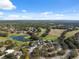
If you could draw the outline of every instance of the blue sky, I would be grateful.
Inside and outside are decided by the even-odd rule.
[[[22,0],[22,2],[21,2],[18,0],[13,0],[13,2],[16,6],[18,9],[25,9],[29,11],[38,12],[47,11],[60,12],[64,10],[68,10],[76,8],[76,10],[79,5],[79,0]]]
[[[19,20],[17,19],[22,20],[22,19],[25,20],[31,20],[29,19],[35,20],[39,20],[37,19],[41,20],[45,20],[43,19],[48,20],[79,20],[79,16],[78,18],[79,14],[79,0],[0,0],[0,19],[5,20]]]

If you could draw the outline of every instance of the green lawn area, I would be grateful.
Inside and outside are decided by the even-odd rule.
[[[45,40],[49,40],[48,41],[52,40],[56,40],[58,37],[57,36],[47,35],[47,36],[42,38]]]
[[[51,29],[51,30],[47,36],[42,38],[45,40],[56,40],[59,36],[60,38],[61,33],[65,30],[61,29]]]
[[[8,39],[8,37],[0,37],[0,41],[3,41]]]
[[[14,40],[10,39],[14,42],[16,42],[16,45],[19,46],[24,45],[22,44],[27,44],[28,46],[29,42],[25,42]]]
[[[67,38],[73,36],[78,32],[79,32],[79,30],[76,30],[68,32],[65,34],[66,39]]]
[[[4,40],[8,39],[8,37],[0,37],[0,40]],[[0,33],[6,33],[8,32],[0,31]]]
[[[12,33],[8,33],[8,36],[19,36],[24,34],[20,34]]]
[[[41,28],[40,27],[41,31],[38,36],[41,36],[46,30],[47,29]]]
[[[45,37],[42,38],[45,40],[56,40],[61,34],[64,30],[60,29],[52,29],[50,33]],[[65,35],[66,38],[74,36],[78,31],[79,33],[79,30],[75,30],[73,31],[67,32]]]

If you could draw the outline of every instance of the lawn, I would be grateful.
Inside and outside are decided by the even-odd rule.
[[[57,36],[47,35],[47,36],[42,38],[45,40],[49,40],[48,41],[52,40],[56,40],[58,37]]]
[[[56,40],[59,36],[60,38],[61,33],[66,30],[60,29],[51,29],[47,36],[42,38],[45,40]]]
[[[41,32],[37,35],[40,36],[47,30],[43,28],[39,28],[41,29]]]
[[[66,39],[67,38],[73,36],[78,32],[79,32],[79,30],[76,30],[68,32],[65,34]]]

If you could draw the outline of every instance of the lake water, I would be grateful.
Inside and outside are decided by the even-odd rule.
[[[10,36],[10,38],[13,38],[11,39],[21,41],[25,42],[27,40],[28,42],[28,39],[24,37],[28,37],[24,35],[25,36],[21,35],[19,36]]]

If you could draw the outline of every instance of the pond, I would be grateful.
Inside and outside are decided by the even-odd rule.
[[[24,35],[20,35],[18,36],[10,36],[10,38],[12,38],[13,40],[24,41],[22,42],[29,41],[29,38],[26,38],[29,36]]]

